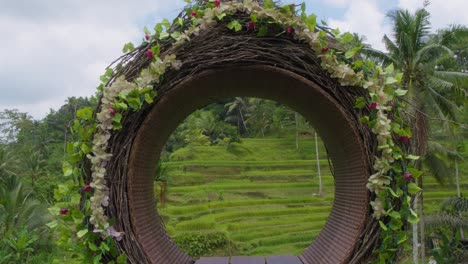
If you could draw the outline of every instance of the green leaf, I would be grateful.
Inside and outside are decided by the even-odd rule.
[[[77,237],[80,238],[81,238],[88,233],[88,229],[83,229],[77,232]]]
[[[93,251],[97,251],[98,249],[98,247],[92,242],[88,242],[88,245],[89,249]]]
[[[349,59],[355,56],[357,52],[358,52],[364,47],[360,46],[357,46],[359,47],[355,47],[350,50],[349,50],[345,53],[345,57],[348,59]]]
[[[416,185],[417,184],[411,182],[411,183],[408,184],[408,192],[412,195],[414,195],[420,192],[422,189]]]
[[[129,42],[125,44],[122,50],[123,53],[132,52],[135,48],[133,43],[131,42]]]
[[[77,111],[76,114],[77,117],[82,119],[84,120],[88,120],[92,119],[94,109],[90,107],[86,107]]]
[[[227,26],[230,29],[235,31],[236,32],[240,31],[241,29],[242,31],[242,25],[236,20],[231,21]]]
[[[304,2],[302,2],[301,6],[301,10],[304,14],[306,11],[306,3]]]
[[[423,171],[418,170],[414,168],[408,168],[408,170],[407,168],[408,172],[412,174],[414,178],[419,178],[423,173]]]
[[[405,90],[400,88],[396,90],[395,89],[395,94],[399,96],[403,96],[407,94],[408,90]]]
[[[112,117],[112,121],[116,123],[120,123],[122,119],[122,114],[120,113],[116,113],[114,117]]]
[[[266,25],[261,25],[259,29],[259,31],[257,35],[257,36],[262,37],[264,37],[268,35],[268,26]]]
[[[411,215],[408,217],[408,222],[412,224],[414,224],[418,223],[420,219],[418,217]]]
[[[388,66],[387,66],[385,70],[386,74],[391,74],[393,73],[395,69],[393,63],[391,64]]]
[[[126,111],[128,109],[128,105],[126,103],[122,102],[119,102],[115,104],[116,108],[118,109],[122,109]]]
[[[178,31],[173,32],[170,36],[174,39],[177,40],[181,39],[180,38],[180,32]]]
[[[167,32],[162,32],[159,37],[162,41],[163,40],[169,37],[171,35]]]
[[[311,31],[315,31],[315,28],[317,24],[316,19],[317,19],[317,15],[313,14],[312,14],[308,16],[305,21]]]
[[[356,100],[355,105],[354,103],[354,108],[360,109],[364,108],[367,104],[366,99],[365,101],[364,97],[358,97]]]
[[[386,223],[384,223],[380,220],[379,219],[379,224],[382,229],[386,231],[388,230],[388,227],[384,224]]]
[[[405,243],[407,240],[407,236],[405,232],[399,232],[396,237],[397,239],[397,244],[399,245]]]
[[[327,26],[328,24],[326,21],[322,20],[321,19],[321,23],[323,26]]]
[[[164,30],[162,23],[157,23],[154,28],[154,30],[157,36],[158,35],[163,31],[163,28]]]
[[[341,43],[344,44],[350,43],[350,42],[354,40],[354,38],[353,34],[352,34],[348,32],[344,33],[341,37]]]
[[[177,21],[177,25],[178,23],[182,28],[184,25],[184,20],[182,18],[178,17]]]
[[[92,152],[92,148],[91,144],[87,143],[82,143],[80,147],[82,152],[83,152],[84,155],[88,154]]]
[[[218,20],[222,21],[220,20],[224,20],[223,19],[226,15],[226,13],[222,13],[216,16],[218,19]]]
[[[364,124],[365,124],[369,123],[370,119],[369,120],[369,116],[364,116],[360,118],[359,121]]]
[[[151,48],[152,53],[153,51],[154,57],[158,57],[160,53],[160,46],[158,45],[156,45],[152,47]]]
[[[153,98],[150,94],[146,93],[145,92],[144,97],[145,101],[149,104],[151,104],[153,102]]]
[[[48,223],[45,225],[52,229],[56,227],[58,224],[57,220],[55,220],[53,221]]]
[[[403,73],[398,73],[395,75],[395,79],[396,79],[398,83],[401,83],[403,78]]]
[[[385,83],[386,85],[390,85],[398,82],[396,78],[392,77],[387,77]]]
[[[265,0],[264,3],[264,8],[267,9],[275,8],[275,6],[272,0]]]
[[[99,248],[104,252],[106,252],[110,251],[110,250],[109,246],[105,243],[101,243]]]
[[[406,158],[412,160],[417,160],[421,157],[414,155],[410,155],[412,154],[408,155],[407,154]]]
[[[68,177],[72,175],[73,173],[73,166],[69,163],[70,162],[64,161],[62,165],[62,170],[65,177]]]
[[[144,27],[144,33],[150,35],[150,33],[149,29],[145,26]]]
[[[127,264],[127,255],[124,253],[123,253],[117,257],[117,264]]]
[[[257,15],[253,13],[250,15],[251,22],[252,21],[255,23],[257,23]]]
[[[167,31],[171,26],[171,24],[169,20],[167,19],[163,19],[161,23],[165,28]]]
[[[401,219],[401,217],[400,213],[396,211],[393,211],[388,214],[391,218],[397,219]]]
[[[387,189],[391,194],[393,197],[398,198],[399,197],[392,188],[387,188]]]

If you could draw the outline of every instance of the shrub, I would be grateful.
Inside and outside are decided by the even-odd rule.
[[[215,250],[223,247],[227,245],[229,241],[226,234],[223,232],[211,232],[209,233],[195,232],[193,233],[183,233],[175,237],[174,239],[176,243],[182,250],[189,255],[196,257],[206,255]]]

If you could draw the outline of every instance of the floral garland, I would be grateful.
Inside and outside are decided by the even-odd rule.
[[[406,234],[402,228],[404,219],[410,222],[418,222],[417,214],[411,209],[411,196],[421,191],[414,183],[414,178],[422,174],[410,166],[411,161],[419,157],[407,155],[393,142],[392,133],[398,134],[400,142],[406,143],[412,135],[399,116],[398,106],[394,99],[399,96],[403,96],[407,91],[397,87],[402,79],[402,73],[396,73],[392,65],[384,69],[362,61],[349,62],[359,49],[354,49],[344,55],[329,47],[325,39],[326,32],[315,30],[316,24],[314,15],[309,16],[305,15],[305,4],[301,4],[302,14],[299,18],[288,6],[278,8],[270,1],[266,1],[263,7],[251,0],[241,2],[222,2],[215,0],[203,5],[193,5],[186,10],[191,18],[191,25],[182,32],[167,33],[170,24],[166,21],[155,26],[156,33],[152,35],[145,29],[147,46],[153,46],[145,51],[146,56],[152,60],[149,66],[141,71],[137,79],[130,83],[122,76],[118,77],[107,86],[101,86],[102,94],[100,109],[96,116],[97,122],[92,143],[92,151],[85,156],[91,161],[92,181],[85,190],[93,189],[94,193],[90,198],[90,222],[94,227],[94,232],[100,234],[103,239],[110,237],[120,240],[124,234],[115,230],[104,211],[109,204],[109,191],[106,180],[106,166],[112,156],[107,149],[112,130],[117,130],[121,128],[122,113],[129,110],[138,111],[144,103],[152,103],[156,93],[151,86],[159,83],[162,77],[168,69],[179,70],[184,62],[177,60],[175,54],[170,54],[160,58],[158,40],[173,39],[172,46],[177,47],[189,41],[203,31],[208,30],[219,22],[231,17],[239,11],[250,16],[245,28],[250,31],[254,31],[257,21],[264,20],[271,21],[284,28],[284,32],[299,41],[307,42],[321,60],[321,66],[344,86],[360,86],[369,91],[370,103],[364,98],[358,98],[355,107],[359,109],[368,108],[370,112],[369,116],[364,116],[361,121],[368,124],[377,139],[380,156],[374,157],[374,174],[370,176],[367,188],[375,194],[375,199],[369,203],[373,209],[373,215],[379,222],[382,229],[381,238],[383,242],[378,250],[381,262],[393,257],[396,251],[395,247],[406,241]],[[244,28],[237,20],[233,20],[226,25],[236,33]],[[336,34],[337,39],[345,43],[349,40],[349,33]],[[110,69],[104,77],[103,82],[108,82],[114,73]],[[133,44],[127,44],[123,50],[133,50]],[[388,118],[392,110],[394,121]],[[180,19],[176,22],[182,26],[184,22]]]

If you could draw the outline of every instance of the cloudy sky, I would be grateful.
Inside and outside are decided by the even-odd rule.
[[[149,28],[164,18],[173,19],[185,4],[182,0],[26,0],[0,0],[0,35],[2,36],[0,44],[0,111],[4,109],[18,109],[23,112],[27,112],[37,119],[43,118],[51,109],[58,109],[69,96],[89,96],[93,94],[105,67],[121,54],[121,49],[126,42],[140,43],[145,25]],[[422,6],[423,0],[305,0],[309,11],[317,14],[320,20],[324,20],[331,26],[365,35],[368,43],[379,49],[383,48],[381,41],[383,34],[390,34],[391,28],[385,14],[390,10],[401,8],[415,10]],[[429,8],[433,30],[453,24],[461,24],[468,25],[468,17],[465,13],[468,8],[468,0],[432,0]],[[297,0],[283,0],[284,3],[293,2],[298,3],[303,1]]]

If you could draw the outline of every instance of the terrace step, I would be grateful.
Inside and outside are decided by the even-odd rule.
[[[252,257],[242,256],[234,256],[230,258],[228,257],[203,257],[196,261],[195,264],[302,264],[298,257],[291,255],[282,255],[280,256],[272,256],[262,257],[256,256]]]

